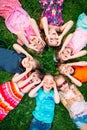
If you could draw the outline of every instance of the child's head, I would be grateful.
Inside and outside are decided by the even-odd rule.
[[[42,76],[40,72],[41,71],[36,70],[31,72],[30,73],[29,78],[31,79],[29,83],[31,84],[32,82],[34,85],[34,86],[39,84],[41,82]]]
[[[72,48],[68,47],[65,47],[63,51],[61,52],[57,52],[56,55],[57,59],[60,59],[61,61],[65,61],[69,59],[72,54]]]
[[[43,50],[46,44],[42,39],[37,37],[36,35],[32,35],[31,37],[30,35],[30,41],[29,39],[30,43],[30,49],[34,50],[35,52],[39,53],[43,52]]]
[[[55,84],[54,77],[50,74],[46,74],[43,79],[43,88],[45,92],[48,92],[53,88]]]
[[[27,93],[31,91],[33,89],[38,85],[41,83],[41,78],[42,80],[41,74],[38,70],[34,70],[36,71],[32,71],[28,73],[30,74],[26,75],[24,80],[28,80],[28,84],[24,87],[21,89],[23,93]]]
[[[59,38],[58,40],[59,37],[55,29],[53,28],[51,29],[49,29],[49,36],[50,42],[47,38],[47,42],[49,46],[54,46],[54,47],[58,46],[58,42]]]
[[[69,74],[73,74],[74,72],[74,68],[73,67],[66,64],[62,64],[58,67],[58,71],[59,70],[61,74],[67,74],[65,73]]]
[[[67,81],[63,75],[57,75],[59,76],[55,76],[55,79],[57,87],[59,90],[65,92],[69,90],[69,85]]]
[[[31,70],[37,68],[38,68],[39,64],[39,62],[35,59],[32,57],[32,58],[28,56],[24,58],[21,63],[24,68],[31,68]]]

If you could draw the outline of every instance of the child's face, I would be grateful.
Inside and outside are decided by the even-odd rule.
[[[60,73],[63,74],[73,74],[74,72],[74,71],[73,67],[65,64],[61,64],[59,67]]]
[[[43,88],[45,92],[49,92],[54,86],[55,82],[53,78],[54,77],[50,75],[46,75],[43,80]]]
[[[57,87],[61,90],[59,91],[67,92],[69,90],[69,86],[67,81],[65,81],[67,80],[62,77],[59,77],[56,81]]]
[[[48,45],[53,46],[58,46],[58,40],[59,38],[57,32],[56,33],[55,29],[50,29],[49,32],[50,42],[48,42]]]
[[[41,39],[36,36],[31,36],[30,39],[30,49],[32,49],[38,53],[42,52],[45,46],[45,42]]]
[[[36,67],[36,63],[34,59],[29,57],[28,55],[27,57],[22,60],[22,66],[25,68],[35,68]]]
[[[35,72],[33,72],[30,76],[31,79],[29,83],[33,83],[35,85],[39,84],[41,81],[39,74],[36,70]]]
[[[40,85],[41,80],[40,77],[39,72],[35,71],[36,72],[29,73],[29,77],[27,78],[30,78],[26,80],[29,80],[28,85],[30,86],[26,86],[26,87],[29,93],[32,89],[34,89],[39,83]]]
[[[72,53],[72,49],[67,47],[65,48],[64,49],[61,53],[60,52],[58,57],[62,60],[65,61],[69,59]]]

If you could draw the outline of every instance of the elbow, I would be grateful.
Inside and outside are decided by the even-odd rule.
[[[70,19],[69,23],[72,27],[74,23],[72,20],[71,21]]]
[[[55,103],[58,104],[60,103],[60,98],[59,98],[55,100]]]
[[[29,93],[28,96],[32,98],[33,97],[31,93]]]
[[[78,87],[81,87],[82,85],[81,81],[79,84],[78,82]]]
[[[13,46],[14,50],[16,48],[17,44],[18,43],[14,43]]]
[[[30,18],[30,22],[31,24],[36,23],[35,19],[34,18]]]
[[[29,91],[28,95],[31,99],[32,98],[35,96],[30,92]]]
[[[56,104],[59,104],[61,102],[59,101],[55,101]]]
[[[86,56],[87,52],[85,49],[85,54]]]

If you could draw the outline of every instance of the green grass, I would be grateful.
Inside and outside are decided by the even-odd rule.
[[[17,109],[12,110],[3,121],[0,121],[0,130],[27,130],[32,118],[32,112],[35,106],[35,101],[34,99],[30,99],[27,94],[26,94],[19,105],[15,108]],[[87,15],[87,4],[86,0],[65,0],[64,4],[63,13],[63,18],[65,22],[66,22],[71,19],[74,21],[74,25],[70,32],[72,32],[74,31],[77,18],[80,13],[85,12]],[[63,106],[61,103],[58,105],[56,105],[54,121],[53,120],[52,129],[50,130],[77,130],[75,126],[72,122],[67,111]],[[30,15],[31,16],[36,19],[37,23],[39,23],[39,21],[41,13],[41,8],[40,8],[38,0],[21,0],[22,5],[23,7]],[[16,36],[9,32],[5,26],[4,21],[1,17],[0,19],[0,39],[6,42],[5,47],[12,49],[12,45],[16,42]],[[43,54],[40,60],[42,67],[46,66],[44,70],[46,72],[56,73],[55,67],[52,60],[51,60],[48,68],[47,68],[49,60],[51,59],[53,51],[52,49],[48,49],[48,51]],[[12,76],[12,75],[6,72],[0,71],[0,83],[2,83],[6,81],[11,80]],[[84,83],[82,87],[78,89],[82,92],[84,96],[86,101],[87,101],[87,83]],[[84,56],[84,57],[77,59],[79,60],[83,60],[87,61],[87,56]],[[49,71],[47,70],[50,69]],[[0,43],[1,45],[1,41]]]

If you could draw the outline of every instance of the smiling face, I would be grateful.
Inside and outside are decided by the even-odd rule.
[[[55,82],[52,75],[48,74],[50,75],[45,75],[43,81],[43,88],[45,92],[49,92],[53,87]]]
[[[69,58],[72,54],[72,48],[68,47],[65,47],[63,51],[60,53],[58,53],[59,60],[60,59],[63,61],[65,61],[69,59]]]
[[[67,92],[69,90],[69,86],[68,83],[65,78],[61,75],[60,74],[57,78],[56,76],[56,82],[58,89],[64,92]]]
[[[41,81],[40,77],[40,73],[37,71],[33,72],[32,72],[30,76],[30,80],[31,79],[29,83],[33,83],[33,85],[36,85],[40,83]]]
[[[62,64],[59,66],[59,70],[61,74],[66,74],[64,73],[70,74],[70,75],[74,73],[74,68],[71,66],[64,64]]]
[[[57,32],[56,33],[55,29],[50,29],[49,32],[50,42],[48,42],[48,45],[51,46],[58,46],[58,37],[59,39]]]
[[[37,52],[38,53],[42,52],[45,46],[45,43],[42,39],[37,37],[38,36],[30,36],[30,49],[31,49]]]

